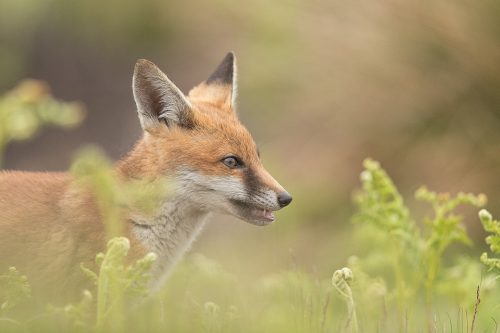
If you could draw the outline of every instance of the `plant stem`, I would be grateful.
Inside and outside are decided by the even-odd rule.
[[[480,299],[480,287],[478,284],[476,292],[476,302],[474,308],[474,312],[472,320],[470,333],[473,333],[474,329],[475,321],[477,316],[478,308],[479,305],[481,300]]]

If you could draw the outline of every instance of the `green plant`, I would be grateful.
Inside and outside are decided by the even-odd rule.
[[[107,235],[111,238],[108,243],[106,253],[99,253],[96,257],[96,263],[100,271],[96,273],[82,266],[83,272],[97,285],[96,292],[96,326],[98,330],[110,329],[114,331],[119,331],[123,329],[124,316],[125,312],[124,307],[128,299],[139,296],[145,296],[148,291],[149,272],[156,258],[156,254],[150,253],[143,258],[138,260],[132,265],[126,266],[125,262],[130,246],[129,239],[118,236],[122,234],[124,212],[146,214],[153,213],[167,193],[169,188],[166,180],[158,179],[153,182],[145,180],[124,181],[118,177],[107,158],[100,152],[94,148],[89,147],[79,152],[72,166],[71,171],[75,179],[75,185],[77,190],[89,192],[95,199],[102,217],[107,229]]]
[[[485,231],[491,234],[486,237],[486,242],[490,247],[491,252],[496,255],[500,254],[500,221],[494,220],[491,214],[486,210],[484,209],[479,212],[479,216]],[[495,269],[500,272],[500,258],[494,257],[489,257],[485,251],[480,258],[481,262],[488,266],[491,271]]]
[[[411,217],[402,197],[392,181],[387,174],[380,166],[378,162],[368,159],[363,162],[365,169],[361,174],[362,191],[357,193],[355,200],[358,210],[353,219],[360,227],[360,232],[370,236],[370,241],[374,241],[374,237],[383,237],[375,242],[384,242],[383,247],[377,248],[370,256],[375,257],[379,256],[379,252],[387,253],[390,258],[385,264],[392,268],[399,303],[401,308],[413,297],[418,277],[414,274],[408,275],[407,272],[419,272],[416,268],[421,257],[422,240],[419,231]],[[390,237],[389,242],[384,237]]]
[[[432,205],[434,213],[434,217],[424,217],[425,236],[423,251],[423,263],[426,273],[425,283],[427,301],[431,304],[434,291],[434,287],[436,278],[441,265],[443,253],[450,244],[457,242],[467,245],[472,244],[462,223],[462,217],[455,212],[456,208],[461,205],[468,205],[476,207],[483,207],[486,203],[486,197],[482,194],[478,195],[458,193],[454,198],[447,193],[438,194],[429,190],[425,187],[421,187],[417,191],[415,195],[417,199],[427,202]]]
[[[76,126],[83,120],[84,114],[83,107],[77,103],[67,103],[56,100],[50,95],[50,91],[47,85],[41,81],[31,80],[24,80],[16,87],[4,95],[0,97],[0,168],[2,165],[2,155],[7,144],[12,141],[19,140],[25,140],[34,136],[41,127],[50,125],[59,127],[68,128]]]
[[[108,244],[106,253],[99,253],[96,257],[96,262],[99,268],[99,272],[95,273],[88,269],[82,266],[83,271],[95,282],[97,289],[96,326],[98,330],[109,329],[116,331],[123,330],[125,301],[130,298],[142,297],[148,295],[148,286],[150,275],[150,270],[157,257],[153,252],[148,254],[131,265],[125,265],[125,260],[130,248],[130,244],[127,238],[121,237],[111,238]]]
[[[107,229],[106,230],[109,238],[122,235],[123,219],[125,213],[143,215],[154,213],[166,196],[170,194],[170,187],[166,179],[123,180],[118,176],[113,168],[111,163],[99,149],[92,147],[86,147],[78,152],[71,167],[71,172],[75,180],[74,184],[77,190],[82,191],[87,191],[94,199],[98,206]]]
[[[0,276],[0,314],[1,314],[28,300],[31,296],[31,289],[26,276],[20,274],[15,267],[10,267],[7,273]]]
[[[339,270],[335,271],[332,277],[332,284],[345,301],[347,306],[347,315],[346,328],[349,328],[351,332],[358,333],[358,324],[354,300],[352,291],[350,285],[353,279],[353,274],[351,269],[345,267]]]
[[[446,193],[439,194],[422,187],[415,192],[416,199],[427,202],[433,207],[433,216],[424,218],[423,223],[417,226],[396,187],[378,162],[368,159],[364,163],[365,169],[361,175],[363,190],[354,197],[358,207],[358,212],[354,217],[362,242],[370,242],[370,253],[365,257],[361,266],[374,267],[389,281],[394,281],[395,288],[390,292],[390,297],[396,297],[401,318],[406,312],[416,310],[418,302],[424,300],[426,312],[431,314],[436,292],[436,286],[444,278],[443,257],[445,250],[456,241],[470,246],[471,242],[461,222],[463,218],[455,212],[459,205],[483,206],[486,201],[486,196],[460,193],[454,197]],[[385,267],[391,267],[392,277],[388,275]],[[425,291],[423,300],[419,297],[421,288]],[[432,321],[428,314],[428,322]]]
[[[94,300],[92,294],[89,290],[84,290],[82,293],[82,297],[80,302],[75,304],[68,304],[61,308],[48,305],[48,312],[53,314],[56,316],[61,316],[68,319],[70,324],[75,330],[80,329],[84,331],[90,328],[89,325],[92,321],[92,315],[94,304]]]

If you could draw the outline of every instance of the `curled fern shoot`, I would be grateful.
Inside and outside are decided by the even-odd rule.
[[[349,328],[351,332],[355,333],[358,332],[358,325],[355,304],[352,292],[350,285],[353,279],[353,274],[351,269],[345,267],[335,271],[332,277],[332,284],[338,293],[344,300],[346,302],[347,308],[348,317],[346,323],[346,328]]]

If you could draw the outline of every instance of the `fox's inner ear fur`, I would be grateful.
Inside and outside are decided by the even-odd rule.
[[[165,124],[169,127],[176,125],[187,128],[193,127],[193,114],[191,106],[189,102],[184,95],[155,64],[147,60],[141,59],[136,62],[133,78],[133,92],[138,111],[141,124],[143,130],[150,132]]]
[[[208,101],[215,104],[224,109],[233,109],[235,106],[235,102],[237,91],[237,69],[235,56],[233,52],[229,52],[224,58],[214,72],[210,75],[208,79],[197,86],[190,91],[189,96],[193,100],[198,99],[196,100]]]

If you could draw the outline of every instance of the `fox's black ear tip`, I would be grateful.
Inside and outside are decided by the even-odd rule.
[[[229,66],[234,67],[235,65],[236,60],[236,56],[234,51],[229,51],[226,55],[223,61],[223,63],[226,62]]]
[[[229,60],[231,62],[233,62],[235,58],[235,54],[234,51],[230,51],[226,54],[225,59],[226,61],[226,59]]]
[[[233,82],[234,68],[235,56],[233,51],[229,51],[225,56],[214,72],[210,76],[206,81],[207,85],[212,83],[217,82],[224,84],[232,84]]]

